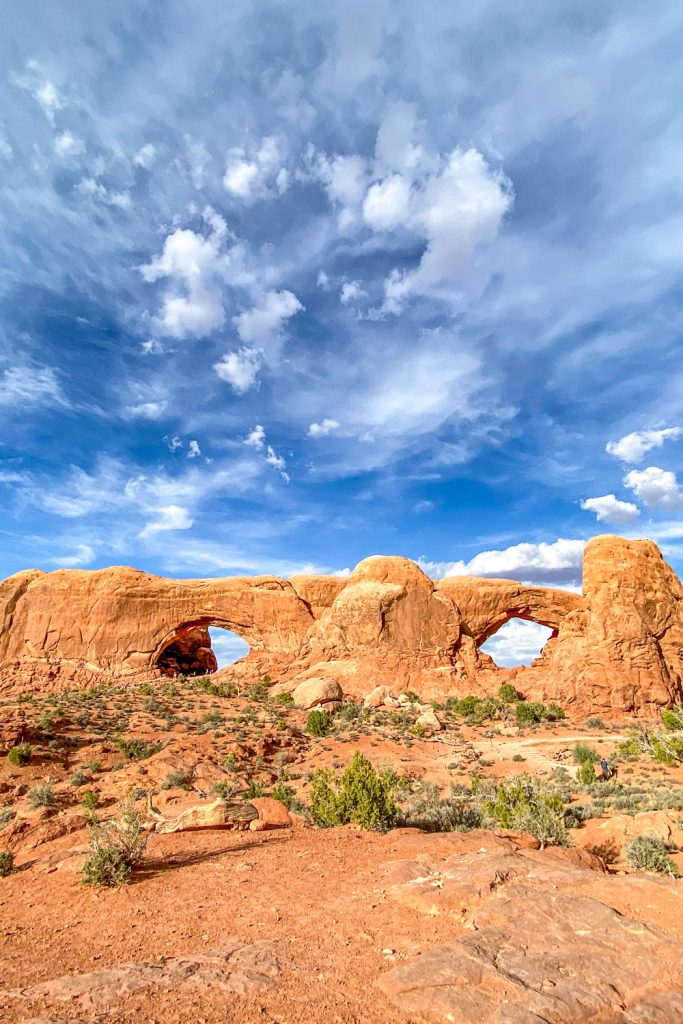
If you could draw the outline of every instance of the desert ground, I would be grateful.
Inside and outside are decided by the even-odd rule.
[[[0,850],[13,854],[13,868],[0,882],[2,934],[1,1019],[10,1022],[290,1022],[528,1021],[665,1024],[682,1019],[683,881],[683,769],[633,744],[648,727],[625,718],[612,721],[567,712],[559,721],[522,722],[515,702],[425,705],[416,694],[388,694],[376,708],[348,700],[322,716],[275,695],[267,680],[239,692],[217,675],[39,696],[13,695],[0,707],[0,738],[5,752],[22,749],[24,764],[6,755],[0,761]],[[147,824],[220,801],[265,807],[262,824],[161,833],[153,831],[126,885],[84,884],[84,870],[99,823],[117,819],[126,794]],[[359,750],[386,781],[399,812],[384,832],[347,823],[323,828],[310,807],[314,783],[324,769],[338,776]],[[518,777],[531,780],[559,801],[563,833],[499,827],[483,799]],[[662,870],[648,870],[628,856],[629,840],[654,836],[668,861]],[[616,779],[599,779],[598,755],[617,768]],[[581,758],[590,762],[593,780],[581,769]]]

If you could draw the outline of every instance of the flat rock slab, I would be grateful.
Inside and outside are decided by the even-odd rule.
[[[589,868],[553,857],[546,860],[537,851],[483,852],[456,857],[393,862],[388,868],[389,896],[422,913],[450,915],[464,929],[451,944],[436,947],[386,973],[378,981],[380,990],[405,1013],[461,1024],[677,1024],[683,1021],[683,977],[680,966],[683,949],[679,939],[623,915],[595,897],[602,876]]]
[[[270,942],[264,941],[248,943],[238,939],[230,939],[218,949],[199,954],[163,958],[155,962],[130,962],[75,976],[65,976],[25,988],[0,993],[1,997],[28,1000],[41,999],[64,1002],[83,1010],[105,1009],[123,998],[153,986],[169,986],[186,985],[196,988],[212,988],[228,994],[243,996],[266,991],[274,987],[280,966]]]

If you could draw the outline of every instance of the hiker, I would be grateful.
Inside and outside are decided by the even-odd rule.
[[[609,780],[612,776],[612,770],[606,758],[602,757],[599,762],[602,774],[601,777],[603,781]]]

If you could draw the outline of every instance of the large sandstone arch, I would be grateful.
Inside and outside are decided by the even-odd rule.
[[[224,671],[255,679],[266,673],[282,686],[292,688],[302,679],[321,674],[337,677],[348,694],[361,696],[381,682],[399,691],[409,687],[428,700],[462,692],[487,692],[496,678],[478,648],[510,618],[523,618],[546,625],[556,633],[533,666],[522,669],[522,689],[530,697],[590,708],[647,711],[683,699],[683,587],[653,542],[603,536],[586,544],[582,595],[510,581],[457,577],[434,583],[409,559],[374,555],[360,563],[349,577],[297,576],[290,581],[273,576],[183,580],[164,579],[129,568],[21,572],[0,583],[0,693],[91,685],[98,682],[135,682],[156,671],[160,652],[189,626],[201,631],[214,624],[242,636],[251,648],[248,657]]]

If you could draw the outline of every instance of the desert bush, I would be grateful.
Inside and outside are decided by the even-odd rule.
[[[322,737],[327,736],[332,727],[333,718],[329,711],[314,709],[309,712],[306,722],[306,730],[311,736]]]
[[[584,727],[591,729],[599,729],[603,730],[607,728],[606,724],[602,718],[598,716],[593,716],[586,719],[584,723]]]
[[[223,697],[233,697],[236,693],[236,689],[234,685],[227,683],[217,683],[207,677],[198,677],[193,682],[193,687],[210,696]],[[180,681],[180,676],[176,678]]]
[[[279,783],[272,788],[272,795],[273,799],[278,800],[284,804],[288,809],[292,809],[297,803],[295,790],[284,783]]]
[[[128,883],[135,867],[142,859],[148,838],[143,829],[143,819],[130,793],[119,802],[119,818],[93,824],[89,829],[91,852],[83,867],[82,879],[85,884],[99,886],[116,886]]]
[[[621,757],[629,757],[648,756],[660,763],[669,766],[679,763],[683,763],[683,731],[664,731],[642,725],[631,731],[627,739],[621,743],[616,754]]]
[[[461,698],[448,698],[445,705],[445,710],[458,716],[464,717],[469,724],[481,724],[486,721],[498,717],[501,710],[501,701],[491,697],[479,698],[471,694]]]
[[[17,745],[10,748],[7,755],[8,762],[13,765],[18,767],[22,767],[28,764],[31,758],[32,752],[32,748],[28,742],[23,741]]]
[[[248,784],[246,791],[246,799],[252,799],[262,797],[264,794],[264,786],[253,779],[251,779]]]
[[[600,758],[598,751],[593,747],[587,744],[579,743],[574,746],[573,755],[574,763],[580,765],[588,762],[591,766],[598,762]]]
[[[38,784],[29,790],[28,797],[29,806],[34,810],[42,809],[53,810],[57,805],[57,798],[54,792],[54,785],[51,779]]]
[[[151,744],[144,739],[136,738],[126,739],[118,735],[114,740],[115,745],[128,760],[136,761],[145,759],[151,756],[161,748],[161,743]]]
[[[515,706],[515,718],[518,725],[523,726],[536,724],[545,721],[549,722],[562,720],[566,717],[565,713],[557,704],[553,703],[548,704],[547,706],[540,702],[534,702],[518,701]]]
[[[0,851],[0,877],[5,877],[12,873],[14,863],[14,857],[12,853],[8,851]]]
[[[500,686],[498,697],[504,704],[511,704],[520,701],[520,695],[512,684],[505,683]]]
[[[283,706],[291,706],[294,704],[294,700],[292,694],[287,692],[282,692],[277,694],[275,698],[275,702]]]
[[[182,769],[170,771],[161,782],[161,789],[166,790],[177,788],[188,790],[191,784],[191,775]]]
[[[462,787],[451,784],[449,795],[444,797],[436,784],[426,782],[421,784],[402,806],[399,820],[402,825],[419,828],[427,832],[462,832],[481,826],[481,814],[472,803],[470,792]]]
[[[538,839],[542,847],[549,845],[568,845],[566,830],[564,805],[560,796],[529,775],[519,775],[514,779],[494,785],[478,783],[475,788],[475,796],[485,824],[496,827],[510,828],[527,833]]]
[[[235,795],[238,789],[238,784],[232,780],[218,780],[211,789],[215,795],[223,800],[228,800]]]
[[[313,773],[310,785],[311,814],[315,823],[323,827],[349,823],[359,824],[362,828],[383,832],[394,826],[398,816],[398,807],[393,797],[391,780],[377,772],[368,759],[357,750],[340,778],[329,769],[319,769]]]
[[[248,691],[248,696],[251,701],[262,702],[266,700],[269,695],[270,690],[271,680],[269,676],[264,676],[259,682],[252,685]]]
[[[666,845],[662,840],[652,836],[645,835],[629,840],[625,845],[625,855],[630,866],[636,870],[653,871],[659,873],[677,874],[677,867],[669,855]]]
[[[335,713],[334,718],[336,723],[354,723],[366,721],[370,716],[371,712],[369,708],[365,708],[362,704],[354,701],[345,701],[342,705]]]
[[[577,781],[584,786],[590,786],[594,785],[596,781],[596,777],[594,765],[593,761],[582,761],[579,765],[577,772]]]
[[[72,786],[79,787],[88,783],[91,777],[90,773],[79,767],[71,776],[69,781]]]
[[[411,703],[415,703],[419,704],[421,701],[420,697],[414,692],[409,690],[403,692],[403,696],[407,698]]]
[[[662,722],[667,730],[674,731],[679,731],[683,730],[683,705],[679,704],[669,709],[662,710],[661,714]]]
[[[16,817],[16,812],[9,807],[0,808],[0,832]]]
[[[99,796],[94,790],[85,790],[82,795],[81,799],[81,803],[86,810],[94,811],[99,805]]]

